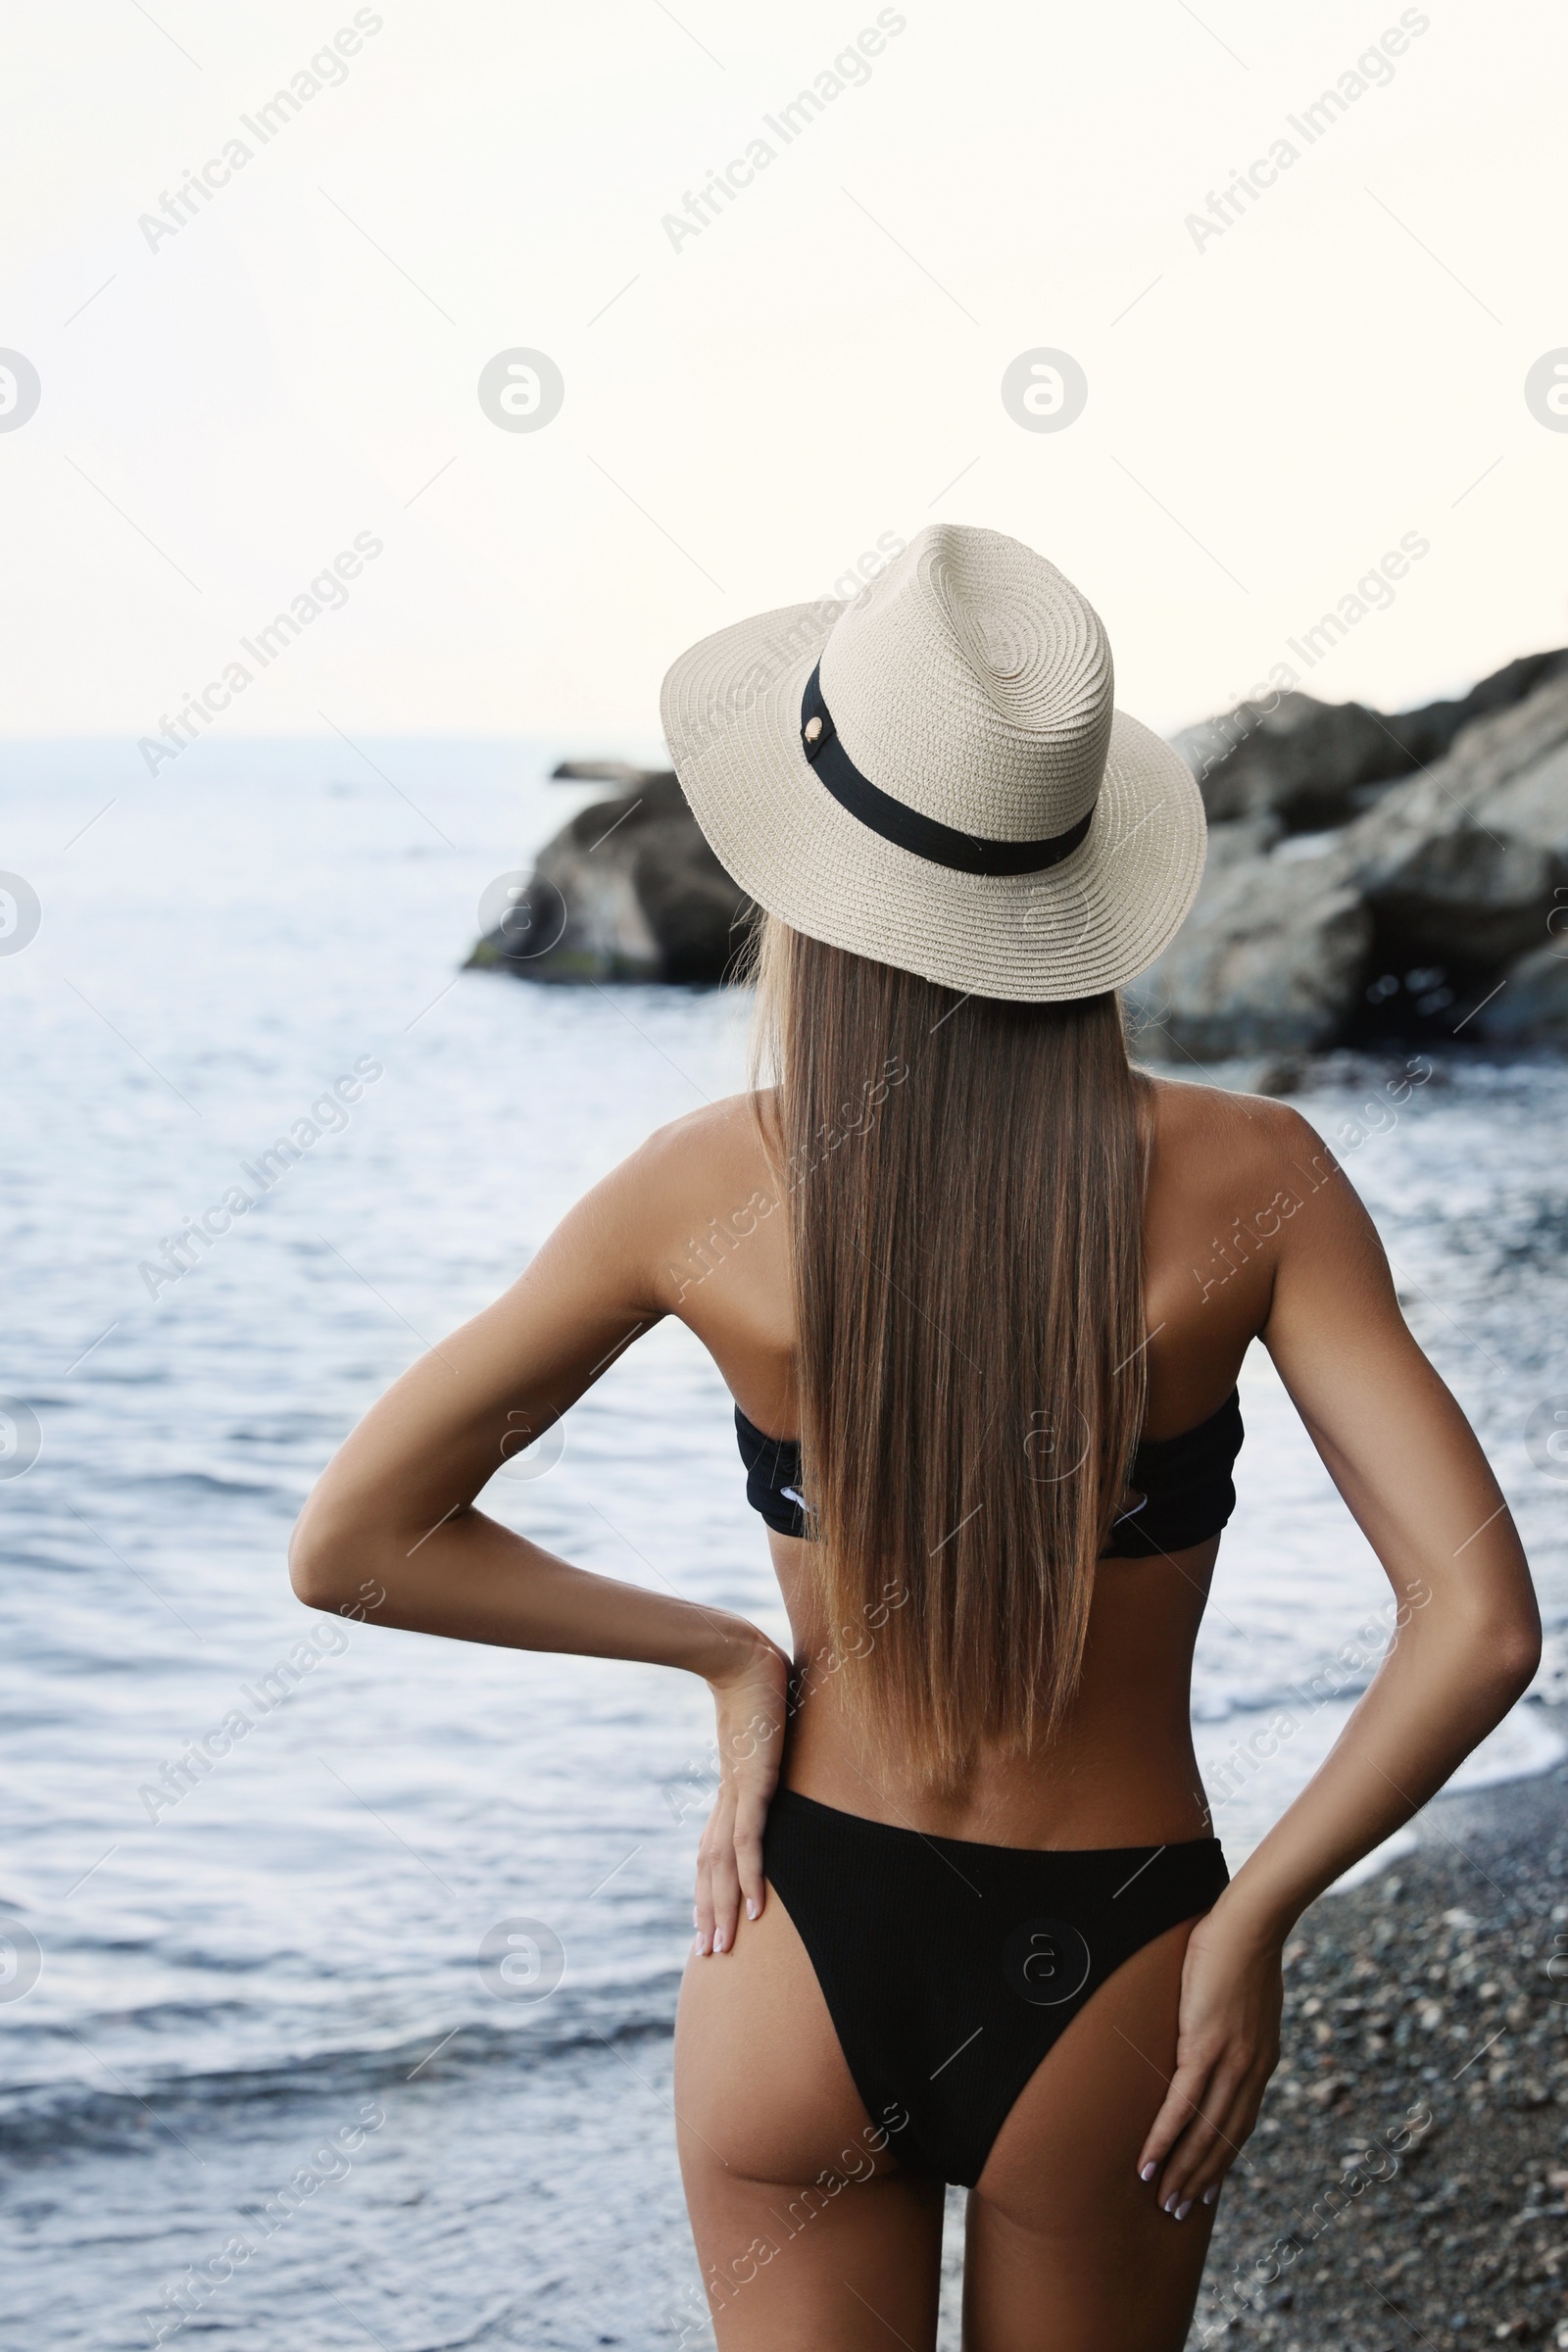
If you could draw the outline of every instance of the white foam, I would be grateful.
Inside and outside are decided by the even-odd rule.
[[[1195,1725],[1195,1745],[1230,1868],[1233,1874],[1305,1787],[1347,1726],[1356,1701],[1350,1697],[1325,1702],[1311,1713],[1290,1706]],[[1536,1704],[1527,1699],[1520,1702],[1461,1764],[1446,1787],[1449,1792],[1487,1788],[1547,1771],[1568,1752],[1568,1743]],[[1342,1877],[1341,1886],[1359,1883],[1417,1842],[1416,1832],[1403,1828]]]

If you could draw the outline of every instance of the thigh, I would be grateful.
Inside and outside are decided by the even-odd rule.
[[[1158,2210],[1153,2189],[1137,2178],[1137,2157],[1173,2072],[1181,1967],[1192,1923],[1185,1923],[1148,1944],[1102,1985],[1044,2059],[1007,2117],[968,2204],[964,2299],[964,2352],[1180,2352],[1187,2335],[1212,2224],[1212,2209],[1197,2204],[1181,2224]]]
[[[855,2088],[809,1960],[783,1904],[770,1886],[761,1919],[741,1922],[730,1952],[688,1961],[677,2016],[675,2061],[677,2138],[688,2205],[719,2352],[854,2352],[902,2340],[913,2352],[929,2352],[935,2337],[943,2207],[942,2189],[897,2165]]]

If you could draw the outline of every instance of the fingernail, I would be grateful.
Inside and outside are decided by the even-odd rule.
[[[746,1908],[748,1918],[755,1920],[759,1913],[759,1906],[755,1898],[748,1898]]]
[[[699,1932],[694,1939],[694,1950],[699,1955],[706,1955],[707,1945],[707,1938],[703,1933]]]
[[[1216,2202],[1219,2191],[1219,2184],[1215,2182],[1210,2184],[1202,2193],[1202,2202],[1206,2205],[1212,2205]]]
[[[722,1952],[725,1946],[725,1932],[720,1928],[714,1932],[712,1948],[715,1954]]]
[[[1152,2180],[1157,2170],[1157,2165],[1155,2161],[1152,2160],[1142,2168],[1139,2177],[1146,2183]]]
[[[1178,2222],[1185,2221],[1191,2209],[1193,2200],[1189,2198],[1183,2201],[1177,2206],[1174,2217]]]
[[[1176,2205],[1178,2201],[1176,2193],[1172,2192],[1163,2202],[1162,2210],[1168,2215],[1174,2215]]]

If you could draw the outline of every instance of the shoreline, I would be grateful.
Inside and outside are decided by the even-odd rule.
[[[1327,1890],[1306,1912],[1287,1946],[1282,2052],[1257,2127],[1225,2183],[1186,2352],[1474,2352],[1497,2341],[1568,2352],[1568,1754],[1543,1770],[1434,1797],[1379,1868]],[[939,2352],[957,2352],[963,2230],[962,2193],[949,2191]],[[1549,1726],[1568,1741],[1568,1700],[1542,1705]]]
[[[1328,1891],[1309,1908],[1288,1945],[1283,2050],[1257,2128],[1226,2183],[1188,2346],[1269,2346],[1273,2352],[1383,2352],[1422,2344],[1440,2352],[1493,2342],[1568,2347],[1568,1756],[1542,1772],[1434,1798],[1411,1825],[1412,1841],[1374,1874]],[[1551,1728],[1568,1737],[1568,1704],[1544,1706]]]

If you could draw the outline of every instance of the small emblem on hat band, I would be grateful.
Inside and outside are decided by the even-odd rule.
[[[1030,841],[1004,840],[969,834],[928,816],[881,790],[851,761],[841,743],[821,692],[818,667],[813,669],[803,693],[801,731],[803,751],[818,779],[837,802],[870,830],[908,852],[955,870],[991,875],[1015,875],[1046,870],[1066,858],[1086,838],[1094,813],[1094,804],[1074,825],[1057,835]]]

